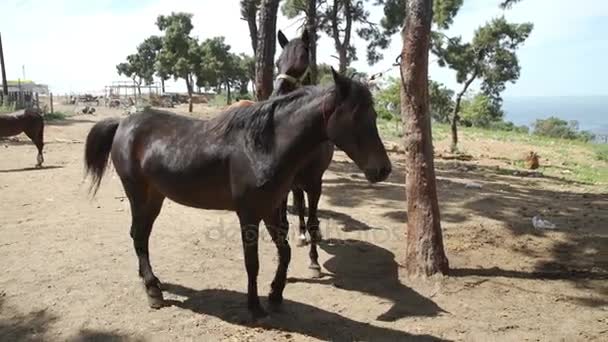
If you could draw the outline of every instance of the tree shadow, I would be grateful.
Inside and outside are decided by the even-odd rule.
[[[45,121],[45,126],[68,126],[78,124],[91,123],[95,123],[98,121],[87,119],[67,118],[65,119],[55,120],[49,121]]]
[[[137,337],[132,337],[124,335],[108,332],[93,330],[86,329],[80,331],[75,337],[68,339],[68,342],[144,342],[145,339]]]
[[[397,168],[391,174],[387,180],[383,182],[374,184],[369,183],[359,169],[350,162],[345,162],[333,161],[328,169],[334,173],[339,177],[323,180],[323,196],[327,196],[329,202],[332,206],[353,208],[362,206],[371,201],[378,203],[379,200],[388,205],[392,203],[404,203],[406,198],[403,183],[405,177],[403,172]]]
[[[374,244],[363,241],[349,239],[345,240],[331,239],[320,243],[319,246],[332,257],[322,265],[331,273],[327,279],[309,279],[289,278],[290,282],[316,283],[334,286],[344,290],[360,292],[391,301],[393,306],[386,312],[376,318],[382,321],[393,321],[410,316],[435,316],[445,312],[434,302],[401,283],[398,272],[399,266],[395,260],[395,255],[388,250]]]
[[[577,287],[594,291],[602,296],[608,295],[608,287],[599,281],[608,271],[608,193],[589,193],[579,192],[584,183],[546,175],[514,175],[516,169],[478,165],[475,161],[469,162],[435,160],[439,200],[442,221],[463,226],[481,217],[501,223],[497,227],[508,230],[506,234],[502,231],[491,231],[478,229],[462,231],[451,230],[451,234],[456,234],[478,240],[482,238],[481,244],[492,242],[497,248],[508,249],[516,255],[523,255],[531,260],[533,269],[529,277],[545,277],[557,273]],[[347,161],[333,162],[330,168],[338,177],[325,181],[324,193],[332,205],[348,207],[381,206],[386,208],[381,215],[395,222],[406,222],[407,218],[404,186],[405,174],[405,165],[399,161],[393,160],[393,172],[387,184],[375,191],[366,188],[364,176],[359,177],[357,166]],[[532,218],[538,215],[556,224],[557,230],[541,230],[533,227]],[[466,188],[465,184],[472,182],[482,184],[482,189]],[[526,236],[535,237],[532,243],[526,243]],[[504,239],[510,236],[514,239]]]
[[[48,329],[49,325],[57,321],[57,317],[49,313],[45,310],[41,310],[25,314],[13,314],[11,318],[5,319],[0,319],[0,336],[3,341],[8,341],[41,342],[45,340],[44,335]],[[4,299],[0,297],[0,310],[5,316],[10,309],[6,307]]]
[[[50,339],[45,335],[48,333],[50,326],[60,320],[57,316],[49,313],[45,310],[36,311],[26,314],[17,313],[5,304],[4,298],[0,297],[0,311],[5,316],[10,316],[10,318],[0,318],[0,341],[40,342],[47,341]],[[82,330],[75,336],[63,340],[70,342],[143,342],[142,338],[135,338],[106,331],[88,330]]]
[[[442,341],[441,339],[428,335],[414,335],[401,331],[372,325],[352,320],[341,315],[323,310],[309,305],[288,300],[284,300],[281,312],[273,314],[261,324],[264,329],[274,329],[284,332],[297,333],[325,341],[336,340],[412,341]],[[222,289],[197,290],[174,284],[164,283],[165,288],[169,292],[186,298],[182,301],[171,301],[172,305],[201,314],[211,315],[229,323],[244,326],[255,326],[255,323],[250,322],[246,308],[247,294],[235,291]]]
[[[50,165],[52,166],[32,167],[30,167],[14,169],[0,170],[0,173],[10,173],[21,172],[40,171],[56,169],[61,169],[65,167],[63,166],[56,166]]]
[[[455,205],[464,213],[462,222],[473,216],[483,217],[502,222],[504,226],[516,238],[527,235],[540,238],[549,243],[549,260],[545,252],[538,252],[538,245],[543,251],[547,248],[541,243],[519,243],[504,241],[498,245],[537,261],[533,265],[533,272],[505,271],[498,269],[477,270],[466,272],[455,270],[455,274],[462,276],[470,275],[505,277],[528,279],[550,279],[571,281],[576,287],[594,291],[604,297],[608,298],[608,287],[598,280],[606,280],[608,273],[608,224],[608,193],[588,193],[565,190],[561,185],[583,185],[579,182],[567,181],[557,177],[542,176],[533,178],[514,176],[511,169],[477,166],[461,174],[455,174],[454,166],[441,165],[440,175],[445,178],[444,183],[448,190],[448,196],[442,196],[447,206]],[[554,223],[558,229],[550,230],[536,229],[532,223],[532,218],[537,215]],[[456,177],[482,184],[482,189],[465,189],[463,184],[453,181]],[[597,301],[591,299],[588,304],[597,306]],[[608,300],[599,300],[605,304]],[[586,304],[583,299],[579,304]]]

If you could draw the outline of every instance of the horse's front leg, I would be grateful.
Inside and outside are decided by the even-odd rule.
[[[266,227],[277,249],[279,258],[279,262],[274,279],[271,284],[271,291],[269,295],[269,302],[272,309],[277,309],[283,301],[283,293],[286,283],[287,273],[291,257],[291,250],[287,239],[288,231],[288,226],[282,220],[282,209],[280,212],[264,220]]]
[[[239,220],[240,221],[245,264],[248,278],[248,308],[254,319],[262,318],[267,315],[267,314],[260,304],[257,288],[257,278],[259,270],[258,245],[259,227],[260,219],[253,219],[254,216],[244,212],[238,212]]]

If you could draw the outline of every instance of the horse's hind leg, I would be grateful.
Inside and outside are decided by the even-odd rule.
[[[160,282],[153,272],[149,258],[149,239],[154,222],[160,212],[164,198],[162,195],[149,189],[141,189],[140,186],[134,187],[130,187],[124,186],[131,205],[132,221],[130,233],[133,240],[135,252],[138,258],[139,266],[139,276],[143,279],[150,307],[155,308],[160,308],[164,304],[162,292],[160,288]]]
[[[42,121],[34,128],[25,130],[24,134],[25,133],[35,145],[38,151],[37,158],[37,162],[36,167],[41,167],[44,161],[43,153],[44,141],[44,125]]]
[[[318,180],[313,186],[309,188],[307,192],[308,198],[308,218],[307,227],[310,237],[310,252],[309,250],[310,263],[309,267],[312,273],[312,277],[317,278],[321,276],[321,268],[318,262],[318,257],[317,244],[322,240],[322,236],[320,232],[320,223],[317,216],[317,212],[322,186],[322,181]]]
[[[306,234],[305,209],[304,198],[304,193],[302,189],[298,188],[294,188],[292,191],[293,197],[294,195],[293,201],[294,205],[299,217],[299,232],[298,237],[296,241],[296,246],[301,247],[307,245]]]

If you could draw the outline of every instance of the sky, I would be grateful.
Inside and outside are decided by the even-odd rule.
[[[216,36],[224,36],[234,52],[252,54],[246,21],[240,19],[239,0],[97,0],[93,1],[73,0],[0,0],[0,31],[4,48],[8,80],[24,78],[47,84],[55,93],[100,91],[113,81],[124,80],[116,74],[115,65],[124,61],[127,55],[135,52],[136,45],[149,36],[160,33],[155,25],[156,16],[181,11],[193,13],[194,35],[202,40]],[[608,95],[608,68],[605,61],[608,54],[608,0],[578,0],[575,5],[565,0],[524,0],[506,12],[498,8],[499,0],[466,0],[448,33],[470,39],[477,27],[497,16],[504,15],[512,22],[531,22],[535,25],[532,34],[518,53],[522,70],[520,79],[514,84],[509,84],[504,97],[532,96],[569,96]],[[355,43],[361,58],[352,64],[357,69],[371,74],[389,69],[401,49],[400,37],[396,34],[389,49],[384,52],[385,59],[370,67],[365,60],[365,42],[358,39]],[[438,67],[431,56],[430,77],[454,89],[458,89],[454,73],[448,69]],[[318,60],[338,67],[332,42],[322,33],[318,51]],[[297,37],[299,24],[280,15],[277,25],[288,37]],[[185,91],[184,81],[168,83],[169,91]],[[379,21],[382,15],[382,8],[371,8],[371,21]],[[394,67],[386,74],[399,75]]]

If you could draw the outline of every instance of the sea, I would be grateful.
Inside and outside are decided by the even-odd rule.
[[[580,130],[587,130],[595,133],[598,137],[598,141],[608,141],[608,96],[576,96],[542,97],[527,96],[525,97],[504,97],[503,108],[505,112],[505,121],[511,121],[517,125],[525,125],[531,127],[534,122],[538,119],[544,119],[553,116],[568,121],[577,120]]]

